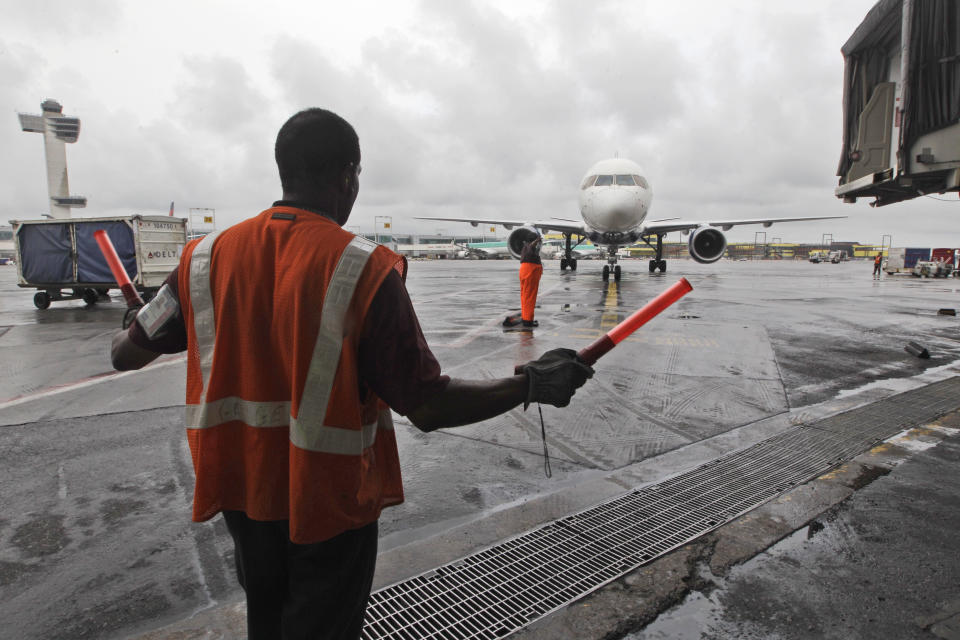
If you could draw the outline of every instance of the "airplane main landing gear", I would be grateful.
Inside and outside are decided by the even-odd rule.
[[[560,266],[562,272],[568,267],[575,272],[577,269],[577,259],[573,257],[573,250],[571,233],[565,233],[563,234],[565,241],[565,246],[563,250],[563,256],[560,261]],[[579,240],[577,244],[579,245]]]
[[[643,239],[646,244],[654,249],[655,253],[655,258],[649,261],[649,272],[654,273],[659,269],[662,273],[666,273],[666,261],[663,257],[663,235],[657,235],[656,244],[655,248],[650,242],[649,237],[644,237]]]

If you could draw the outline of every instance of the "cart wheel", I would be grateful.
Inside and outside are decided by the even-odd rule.
[[[83,300],[87,306],[93,306],[98,300],[99,296],[96,290],[92,289],[84,289],[82,295]]]
[[[34,303],[37,308],[42,310],[46,309],[50,306],[51,300],[50,295],[45,291],[40,291],[35,294],[34,299]]]
[[[97,292],[99,296],[107,296],[109,289],[107,288],[96,288],[96,292]]]

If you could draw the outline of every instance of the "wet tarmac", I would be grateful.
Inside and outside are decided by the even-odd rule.
[[[645,261],[626,261],[621,283],[602,283],[599,262],[583,261],[577,274],[561,274],[554,261],[545,264],[535,332],[503,331],[498,323],[519,304],[517,265],[511,261],[412,262],[407,283],[427,339],[448,375],[466,378],[508,376],[513,366],[558,345],[579,349],[683,275],[695,290],[598,363],[597,374],[566,409],[543,408],[554,477],[544,477],[540,425],[535,412],[518,410],[477,425],[425,435],[397,417],[407,503],[383,513],[380,548],[387,557],[431,536],[495,518],[521,503],[582,491],[614,471],[643,466],[645,477],[671,471],[662,461],[713,457],[749,437],[756,424],[787,426],[810,415],[864,403],[916,384],[916,375],[955,375],[960,353],[956,317],[936,314],[938,309],[960,306],[960,280],[921,280],[906,276],[872,280],[868,263],[730,262],[705,265],[675,259],[666,274],[648,274]],[[182,429],[183,358],[171,355],[140,372],[116,374],[109,368],[108,343],[124,312],[120,300],[87,308],[79,301],[56,303],[44,312],[33,308],[31,291],[15,287],[15,267],[0,267],[0,482],[3,487],[0,528],[0,638],[125,638],[241,597],[233,575],[229,538],[219,521],[198,525],[188,522],[192,475]],[[911,339],[929,348],[930,360],[917,359],[902,350]],[[439,552],[420,561],[437,564],[452,559]],[[379,577],[381,584],[396,575],[396,562]]]
[[[702,564],[697,573],[697,588],[683,601],[641,631],[624,636],[624,640],[700,640],[846,638],[960,638],[960,601],[956,579],[960,572],[956,533],[960,526],[960,485],[956,481],[960,450],[960,431],[942,441],[901,437],[890,444],[913,449],[911,457],[892,469],[882,469],[873,481],[763,553],[719,576]]]

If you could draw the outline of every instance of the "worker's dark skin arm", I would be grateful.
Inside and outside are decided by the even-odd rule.
[[[423,431],[430,431],[440,428],[453,427],[472,423],[488,419],[506,412],[524,402],[527,397],[529,384],[527,374],[522,374],[506,378],[491,380],[465,380],[451,379],[445,390],[430,397],[407,416],[417,428]]]
[[[111,347],[111,357],[114,368],[119,371],[140,369],[156,359],[160,354],[141,347],[130,340],[126,330],[121,330],[114,335]]]

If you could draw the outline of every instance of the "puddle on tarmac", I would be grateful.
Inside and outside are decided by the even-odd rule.
[[[712,625],[723,618],[723,606],[719,600],[726,587],[723,579],[713,578],[717,586],[707,595],[699,591],[691,592],[681,603],[662,613],[650,624],[643,629],[624,636],[621,640],[701,640]],[[742,572],[749,572],[753,563],[766,554],[783,555],[800,548],[824,527],[818,521],[814,521],[811,526],[806,526],[796,531],[751,560],[733,569],[732,576]]]
[[[699,592],[693,592],[680,604],[663,613],[652,623],[640,631],[624,636],[623,640],[699,640],[710,621],[714,620],[721,607],[714,599],[718,592],[714,591],[712,596],[708,597]]]

